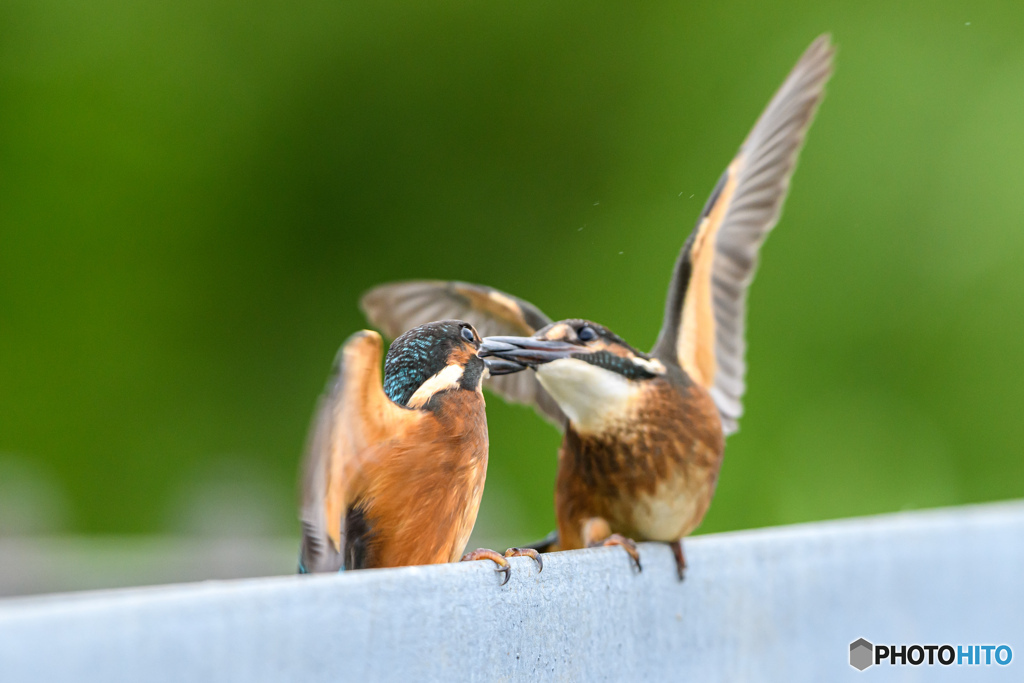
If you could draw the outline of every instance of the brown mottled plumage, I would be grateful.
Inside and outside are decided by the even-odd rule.
[[[711,501],[718,475],[724,442],[715,407],[709,395],[696,385],[684,386],[660,377],[646,383],[637,402],[636,413],[628,423],[613,424],[603,433],[579,433],[569,424],[560,451],[554,500],[561,548],[580,548],[604,538],[585,538],[585,524],[593,518],[606,519],[613,531],[632,538],[672,542],[689,534],[703,517]],[[646,514],[648,501],[665,494],[665,485],[672,482],[678,487],[669,494],[673,500],[687,506],[689,513],[671,520]],[[662,425],[674,425],[673,429],[654,428]]]

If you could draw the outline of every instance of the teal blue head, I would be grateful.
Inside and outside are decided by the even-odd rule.
[[[478,355],[481,339],[471,324],[459,320],[442,320],[413,328],[393,341],[386,356],[383,385],[386,395],[397,404],[414,408],[423,407],[433,396],[445,391],[460,389],[478,391],[486,369],[485,363]]]

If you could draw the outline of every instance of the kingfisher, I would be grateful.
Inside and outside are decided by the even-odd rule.
[[[530,404],[563,431],[555,489],[557,532],[530,548],[509,549],[506,554],[612,545],[622,546],[641,570],[636,540],[667,542],[672,547],[680,581],[687,566],[681,540],[700,524],[711,502],[721,466],[726,436],[737,431],[745,388],[745,325],[747,292],[756,270],[760,247],[779,218],[796,161],[831,74],[834,49],[828,35],[820,36],[809,46],[771,100],[713,190],[674,265],[660,332],[650,353],[641,352],[603,325],[580,318],[554,322],[533,304],[492,288],[460,282],[416,281],[385,284],[366,293],[361,304],[370,321],[388,334],[425,317],[455,315],[472,321],[485,334],[480,355],[532,370],[516,373],[513,365],[503,366],[503,375],[489,381],[489,387],[512,401]]]
[[[388,349],[381,383],[380,368],[383,344],[380,334],[366,329],[351,336],[340,349],[315,413],[303,465],[301,518],[303,534],[300,552],[299,573],[454,562],[458,560],[494,560],[506,583],[511,572],[507,559],[493,550],[482,549],[462,555],[478,514],[485,481],[488,456],[488,436],[481,382],[490,374],[489,364],[499,373],[513,364],[496,359],[486,362],[479,356],[481,338],[471,323],[450,319],[423,324],[397,337]]]

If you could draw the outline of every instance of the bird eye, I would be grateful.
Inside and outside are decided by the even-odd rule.
[[[464,340],[468,342],[473,342],[475,338],[472,329],[468,327],[463,327],[461,331],[461,335]]]
[[[580,341],[587,342],[594,340],[597,336],[597,335],[593,328],[585,326],[578,331],[577,336]]]

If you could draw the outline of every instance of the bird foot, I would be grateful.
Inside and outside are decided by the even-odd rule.
[[[677,541],[669,543],[669,545],[673,552],[677,567],[678,581],[683,582],[686,568],[686,562],[682,547],[682,540],[677,540]]]
[[[587,547],[597,547],[620,546],[627,552],[632,559],[638,572],[642,572],[642,568],[638,550],[635,542],[631,539],[616,533],[610,535],[603,540],[590,543]]]
[[[468,561],[487,560],[491,560],[498,565],[496,572],[503,574],[504,578],[499,585],[502,586],[506,584],[510,577],[511,567],[508,561],[501,555],[494,550],[484,549],[479,549],[465,554],[460,561],[464,562]]]
[[[505,558],[524,556],[530,557],[538,564],[538,574],[543,570],[543,561],[536,549],[530,548],[524,548],[514,547],[506,550],[504,554]]]

